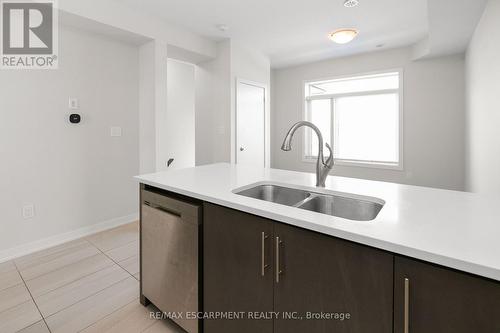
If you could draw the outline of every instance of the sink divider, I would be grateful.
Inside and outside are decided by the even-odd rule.
[[[291,207],[298,208],[316,197],[320,196],[318,195],[313,193],[309,193],[309,196],[303,200],[299,202]]]

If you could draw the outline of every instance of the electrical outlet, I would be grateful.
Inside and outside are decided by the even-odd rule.
[[[35,215],[35,211],[34,204],[28,204],[23,206],[22,213],[24,219],[29,219],[34,217]]]
[[[121,137],[122,135],[122,128],[120,127],[112,126],[114,127],[110,127],[110,136],[113,137]]]

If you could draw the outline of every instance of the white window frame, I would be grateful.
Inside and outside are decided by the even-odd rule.
[[[404,76],[403,69],[399,68],[371,72],[361,73],[330,77],[318,79],[304,80],[302,85],[303,101],[303,106],[302,119],[308,120],[310,103],[311,100],[332,99],[331,108],[331,135],[330,142],[333,148],[335,144],[333,141],[335,133],[334,128],[335,121],[334,116],[334,102],[336,98],[344,97],[359,96],[375,95],[391,93],[397,93],[399,97],[399,160],[397,164],[390,162],[385,163],[377,161],[365,161],[342,159],[334,158],[334,165],[347,166],[394,170],[400,171],[404,170],[404,137],[403,133],[404,115],[403,108]],[[372,91],[322,95],[306,96],[306,88],[309,84],[323,81],[340,80],[366,76],[387,74],[390,73],[399,73],[399,89],[388,89]],[[310,144],[310,137],[303,132],[302,149],[302,162],[309,163],[316,163],[317,157],[306,156],[307,148]],[[325,148],[325,155],[329,155]]]

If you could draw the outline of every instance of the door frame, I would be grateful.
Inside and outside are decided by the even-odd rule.
[[[235,81],[235,90],[233,120],[231,123],[231,127],[233,135],[231,142],[232,149],[231,150],[231,163],[236,165],[237,161],[237,148],[238,150],[237,141],[238,136],[237,129],[238,101],[238,88],[240,84],[244,84],[253,86],[264,89],[264,167],[269,169],[270,165],[270,112],[269,95],[268,84],[244,79],[237,77]]]

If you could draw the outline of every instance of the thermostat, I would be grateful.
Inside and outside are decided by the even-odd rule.
[[[71,114],[69,117],[69,121],[74,124],[76,124],[80,123],[81,119],[81,116],[78,114]]]

